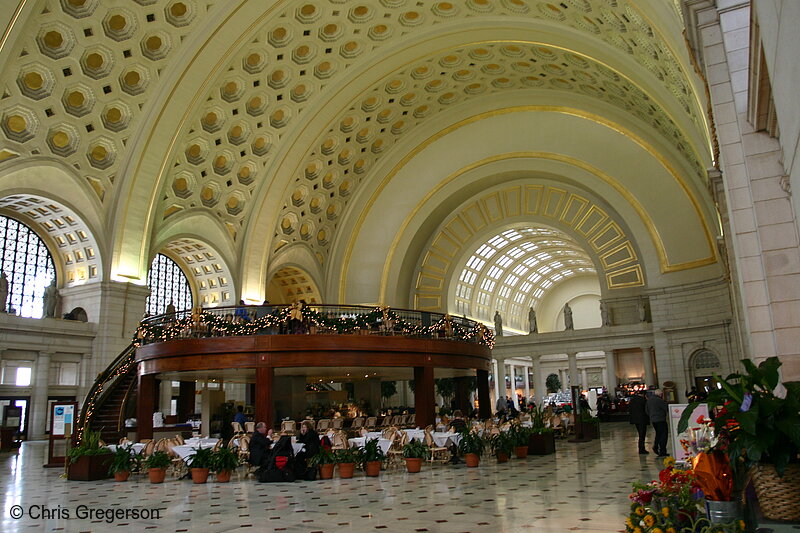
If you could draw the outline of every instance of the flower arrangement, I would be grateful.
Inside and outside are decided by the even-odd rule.
[[[744,521],[738,520],[728,524],[712,524],[705,516],[703,508],[703,492],[694,471],[677,469],[673,457],[667,457],[664,462],[665,468],[660,471],[658,480],[646,484],[638,482],[633,484],[633,491],[629,497],[631,501],[630,513],[626,521],[626,533],[743,533],[745,529]]]

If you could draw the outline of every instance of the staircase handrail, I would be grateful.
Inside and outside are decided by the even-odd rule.
[[[109,364],[107,368],[98,374],[98,376],[90,388],[83,403],[76,426],[77,430],[77,435],[76,442],[80,443],[85,429],[89,427],[94,410],[107,391],[103,388],[105,384],[126,373],[130,370],[131,365],[136,365],[135,358],[136,344],[132,342]]]

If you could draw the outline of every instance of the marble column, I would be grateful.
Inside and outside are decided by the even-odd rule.
[[[588,385],[587,368],[586,369],[585,367],[580,370],[581,374],[581,385],[583,389],[588,389]]]
[[[546,381],[546,375],[542,368],[539,356],[532,356],[535,385],[535,396],[538,407],[542,405],[543,399],[547,396]]]
[[[527,402],[530,396],[529,371],[529,365],[522,366],[523,374],[524,394]]]
[[[569,371],[569,387],[576,386],[580,385],[579,384],[578,370],[577,363],[577,353],[573,352],[574,353],[568,353]]]
[[[651,351],[649,346],[641,347],[645,376],[645,381],[648,386],[658,385],[655,382],[653,366]]]
[[[158,410],[166,416],[173,414],[171,410],[172,390],[172,382],[165,379],[160,381],[159,386],[159,406]]]
[[[515,373],[516,365],[512,364],[509,364],[510,388],[510,394],[513,401],[513,404],[516,409],[519,409],[519,404],[518,397],[516,391],[516,378]]]
[[[496,404],[497,400],[500,396],[500,377],[499,369],[501,365],[496,358],[492,360],[493,370],[494,392],[494,396],[492,406]]]
[[[30,409],[31,411],[30,422],[27,433],[29,439],[41,439],[45,438],[47,410],[47,404],[49,385],[49,372],[52,353],[46,352],[40,352],[37,359],[32,382],[32,395]]]
[[[606,370],[606,376],[605,385],[612,396],[617,385],[616,366],[616,358],[613,350],[605,350]]]

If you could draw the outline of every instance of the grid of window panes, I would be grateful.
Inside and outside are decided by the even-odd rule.
[[[0,216],[0,249],[3,253],[0,257],[0,268],[6,275],[8,283],[8,294],[6,304],[6,310],[24,317],[41,318],[43,314],[43,300],[45,288],[54,280],[56,275],[53,261],[48,249],[40,237],[28,226],[12,218]]]
[[[146,304],[146,312],[151,315],[165,314],[167,305],[171,302],[175,307],[176,311],[192,309],[193,305],[193,300],[190,286],[186,276],[178,265],[170,258],[162,254],[157,254],[153,260],[148,275],[147,283],[150,291]]]
[[[597,274],[594,266],[587,254],[573,241],[557,230],[542,228],[518,228],[505,231],[493,237],[479,247],[467,261],[459,276],[455,292],[456,313],[491,322],[495,311],[500,312],[507,327],[527,331],[528,309],[534,307],[548,289],[564,279],[580,274]]]

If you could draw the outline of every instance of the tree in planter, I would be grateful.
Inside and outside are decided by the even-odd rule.
[[[455,390],[455,383],[453,378],[442,378],[438,379],[435,379],[435,385],[437,393],[443,398],[444,407],[449,408],[451,403],[451,399],[454,394]]]
[[[461,438],[458,444],[458,452],[465,457],[465,462],[468,467],[477,467],[479,463],[480,457],[485,451],[486,441],[481,435],[476,432],[466,430],[461,433]]]
[[[190,456],[190,468],[193,482],[197,484],[206,483],[210,470],[213,466],[214,462],[214,452],[212,448],[208,448],[196,447],[193,455]]]
[[[546,386],[548,393],[557,392],[562,388],[562,384],[560,379],[558,375],[554,373],[547,375],[546,382]]]
[[[163,483],[166,474],[166,470],[171,464],[171,459],[167,452],[161,451],[155,451],[145,459],[142,464],[143,467],[148,469],[149,479],[151,483]]]
[[[344,448],[333,451],[339,468],[339,474],[340,478],[347,479],[352,478],[356,464],[361,463],[361,451],[357,448]]]
[[[507,462],[514,450],[515,444],[508,432],[501,432],[494,435],[489,438],[489,443],[492,454],[496,456],[499,463]]]
[[[68,479],[75,480],[89,481],[102,479],[108,476],[108,464],[112,458],[111,451],[107,448],[101,445],[100,433],[87,429],[84,433],[80,444],[70,449],[67,453],[68,475]]]
[[[546,426],[546,418],[545,409],[540,406],[534,406],[530,410],[532,426],[530,430],[529,445],[529,454],[542,455],[550,454],[555,452],[555,435],[552,429]]]
[[[216,474],[217,481],[222,483],[229,482],[231,477],[231,473],[239,466],[239,458],[237,454],[233,449],[225,447],[221,447],[212,454],[212,468]]]
[[[380,472],[382,462],[385,460],[386,456],[382,449],[380,448],[378,439],[371,439],[366,442],[362,452],[361,460],[367,476],[374,477],[378,476]]]
[[[133,452],[132,443],[125,445],[119,445],[116,449],[109,465],[109,474],[114,476],[116,481],[127,481],[131,472],[139,469],[140,456]]]
[[[402,452],[403,456],[406,460],[407,471],[410,473],[415,473],[420,471],[422,461],[428,459],[430,452],[429,448],[423,443],[413,438],[411,441],[403,446]]]
[[[382,401],[387,400],[393,396],[397,393],[397,388],[396,381],[381,381],[381,397]],[[383,408],[383,402],[382,405]]]
[[[320,479],[331,479],[333,476],[333,472],[336,462],[336,458],[331,450],[321,448],[320,451],[309,459],[309,466],[318,466],[320,469]]]
[[[513,442],[516,456],[521,459],[527,457],[529,444],[529,439],[531,434],[531,430],[522,426],[518,424],[512,424],[508,432],[510,437]]]

